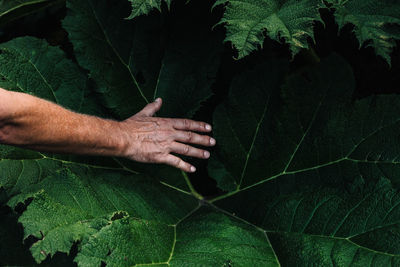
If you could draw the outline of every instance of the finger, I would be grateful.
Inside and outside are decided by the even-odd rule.
[[[167,154],[161,161],[161,163],[164,163],[172,166],[182,170],[186,172],[195,172],[196,170],[196,168],[190,164],[184,161],[178,157],[174,156],[175,155]]]
[[[195,121],[187,119],[173,119],[173,127],[178,130],[185,130],[201,132],[210,132],[212,129],[211,125],[208,124],[204,122]]]
[[[157,98],[154,102],[148,104],[137,114],[141,116],[149,117],[153,116],[155,113],[159,111],[162,105],[162,100],[161,98]]]
[[[184,144],[176,142],[174,142],[171,146],[171,152],[176,153],[187,156],[192,157],[200,158],[202,159],[206,159],[210,157],[210,152],[200,149]]]
[[[207,146],[214,146],[216,143],[215,139],[211,137],[205,135],[201,135],[190,131],[178,131],[175,136],[175,140],[181,142],[187,143],[200,145]]]

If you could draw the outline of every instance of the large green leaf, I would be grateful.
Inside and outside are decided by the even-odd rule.
[[[104,227],[100,233],[92,238],[83,248],[77,259],[81,266],[99,266],[102,261],[111,266],[121,266],[146,265],[150,264],[156,266],[228,266],[234,263],[239,266],[277,266],[277,262],[264,233],[256,228],[225,215],[212,208],[205,207],[195,210],[191,214],[172,225],[162,225],[152,222],[125,219],[114,223],[108,227]],[[120,239],[125,236],[129,236],[129,243],[125,244]]]
[[[360,43],[360,46],[364,45],[374,47],[376,54],[382,56],[390,65],[391,61],[390,54],[396,45],[396,40],[400,40],[400,2],[395,0],[383,0],[379,1],[369,0],[328,0],[327,2],[331,3],[336,10],[335,14],[336,20],[340,28],[342,28],[347,24],[353,24],[355,34]]]
[[[321,20],[318,9],[321,1],[316,0],[236,0],[218,0],[214,5],[225,5],[225,13],[219,24],[225,24],[226,28],[226,42],[231,42],[238,52],[238,58],[242,58],[262,46],[266,34],[272,39],[278,41],[284,40],[289,44],[292,54],[297,54],[301,48],[308,48],[308,37],[314,39],[313,27],[313,22]]]
[[[198,108],[200,103],[211,95],[211,86],[219,66],[218,57],[222,48],[221,39],[217,34],[212,32],[208,25],[196,24],[191,17],[177,22],[169,38],[164,39],[159,37],[167,34],[160,16],[142,17],[134,21],[123,19],[126,15],[129,5],[125,0],[116,2],[87,0],[82,1],[72,0],[66,3],[70,11],[64,23],[74,47],[79,63],[90,71],[90,75],[98,84],[98,91],[102,94],[105,104],[119,118],[125,118],[140,110],[147,103],[153,101],[155,97],[160,96],[164,98],[164,107],[159,115],[166,116],[191,116]],[[187,26],[197,33],[193,40],[191,32],[185,30]]]
[[[214,112],[214,128],[218,146],[209,171],[226,193],[208,202],[193,191],[186,175],[169,168],[128,163],[118,159],[105,159],[51,155],[4,146],[0,147],[0,201],[14,208],[26,207],[19,219],[24,229],[24,236],[34,242],[30,249],[35,261],[41,262],[60,252],[69,254],[74,244],[78,253],[74,261],[80,266],[295,266],[300,265],[323,266],[400,266],[399,229],[400,218],[399,165],[400,146],[398,142],[400,98],[393,96],[380,96],[352,102],[354,80],[350,67],[338,57],[332,56],[315,66],[286,77],[288,65],[281,60],[272,60],[243,73],[233,81],[229,97]],[[210,25],[196,26],[190,22],[198,20],[189,15],[167,29],[168,36],[159,16],[141,17],[132,21],[122,20],[130,9],[126,0],[116,1],[69,0],[69,13],[64,23],[70,35],[79,62],[89,73],[104,106],[118,118],[124,118],[131,115],[156,96],[162,96],[166,103],[164,116],[189,116],[197,110],[202,101],[208,97],[217,70],[220,38],[209,30]],[[86,84],[87,78],[80,68],[66,57],[62,51],[40,40],[27,37],[0,44],[0,87],[33,94],[78,111],[109,116],[98,104]],[[197,36],[187,31],[188,27],[195,29]]]
[[[86,0],[82,1],[71,0],[66,3],[70,11],[63,24],[69,33],[78,60],[81,65],[89,70],[90,77],[96,81],[97,90],[101,97],[104,105],[116,117],[120,119],[127,118],[143,108],[145,104],[157,97],[162,97],[164,101],[162,109],[157,115],[167,117],[191,117],[198,109],[205,100],[211,96],[211,87],[214,82],[219,66],[219,55],[222,49],[222,37],[216,32],[211,31],[211,24],[196,24],[192,16],[183,17],[173,25],[172,29],[164,28],[161,16],[142,17],[132,21],[123,19],[129,9],[129,4],[123,0],[115,2]],[[178,171],[172,170],[159,172],[160,167],[137,164],[121,161],[124,166],[159,177],[171,185],[187,190],[186,184]],[[191,31],[195,31],[196,35],[192,36]]]
[[[30,199],[27,209],[18,220],[24,227],[24,237],[34,236],[37,240],[30,249],[36,261],[40,262],[58,252],[69,253],[74,242],[79,242],[79,253],[76,261],[81,266],[97,266],[104,262],[112,266],[125,266],[137,264],[164,263],[186,266],[187,262],[195,265],[201,260],[211,264],[221,265],[230,261],[238,261],[245,265],[275,261],[272,251],[264,233],[256,228],[231,218],[212,208],[199,208],[198,200],[189,193],[143,175],[136,174],[121,167],[93,166],[61,160],[56,157],[9,147],[1,146],[0,185],[11,207]],[[79,110],[84,99],[84,90],[85,78],[74,64],[66,59],[62,52],[56,48],[47,46],[46,42],[31,38],[21,38],[0,46],[2,87],[34,94]],[[219,241],[214,244],[215,250],[211,252],[207,250],[211,237]],[[236,249],[239,245],[248,246],[240,255]],[[196,237],[196,245],[191,247],[186,243]],[[257,258],[247,257],[248,254],[255,254]],[[64,91],[67,85],[70,91]],[[139,252],[132,254],[132,249]],[[193,253],[199,256],[193,258]]]
[[[400,127],[400,118],[397,111],[400,107],[400,98],[392,96],[372,97],[352,103],[351,96],[354,89],[354,81],[349,66],[337,57],[332,57],[303,73],[291,75],[287,78],[282,90],[279,90],[279,66],[285,67],[283,63],[273,62],[260,66],[255,70],[244,74],[235,81],[229,99],[214,113],[215,135],[219,143],[218,156],[210,169],[210,174],[214,176],[222,188],[231,191],[211,201],[216,205],[265,230],[282,265],[347,266],[398,266],[400,262],[400,252],[398,248],[398,229],[400,225],[399,162],[400,152],[398,138]],[[247,92],[241,89],[247,84]],[[386,241],[383,236],[392,237]]]
[[[184,190],[167,183],[135,172],[123,166],[106,166],[96,161],[96,165],[89,165],[79,160],[75,163],[54,155],[49,155],[5,146],[1,146],[0,155],[0,186],[9,206],[14,208],[20,203],[27,203],[27,208],[19,219],[23,226],[25,239],[31,236],[37,239],[30,249],[35,261],[41,262],[58,252],[69,253],[74,243],[79,243],[77,262],[80,266],[96,266],[106,263],[111,266],[123,266],[158,263],[184,266],[201,262],[213,265],[228,265],[233,261],[245,266],[255,264],[276,263],[276,259],[264,233],[255,227],[230,217],[211,207],[199,207],[199,200]],[[1,87],[36,95],[79,111],[86,110],[85,89],[86,79],[78,67],[68,60],[60,50],[49,46],[46,42],[31,38],[20,38],[1,45],[0,61],[3,65],[0,69]],[[163,168],[160,175],[172,176],[170,172],[163,172]],[[247,248],[238,250],[242,245]],[[194,238],[196,242],[189,246]],[[132,255],[132,250],[139,252]],[[214,249],[209,251],[210,244]]]

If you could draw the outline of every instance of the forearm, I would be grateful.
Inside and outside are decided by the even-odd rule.
[[[122,133],[119,129],[120,123],[115,121],[103,119],[91,116],[75,113],[50,102],[25,94],[11,92],[7,92],[6,99],[0,107],[0,142],[6,144],[24,147],[47,152],[113,156],[122,156],[124,148],[124,141]]]
[[[181,169],[188,172],[195,172],[195,167],[173,154],[177,154],[206,159],[211,155],[208,151],[188,145],[193,144],[205,146],[214,146],[216,141],[209,136],[195,133],[200,132],[207,133],[211,131],[211,126],[203,122],[199,122],[186,119],[157,118],[152,116],[162,107],[162,100],[158,99],[144,107],[140,112],[121,122],[75,113],[50,102],[26,94],[6,91],[0,88],[0,143],[49,152],[123,157],[140,162],[155,163],[164,163]]]

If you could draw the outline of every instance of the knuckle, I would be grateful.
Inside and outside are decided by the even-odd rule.
[[[160,129],[161,128],[161,124],[160,121],[156,120],[153,120],[152,123],[154,128],[156,129]]]
[[[208,151],[204,150],[199,150],[197,154],[199,155],[197,156],[204,158]]]
[[[164,125],[169,124],[169,120],[168,120],[164,118],[157,118],[157,121],[159,125]]]
[[[171,145],[170,142],[161,142],[159,143],[160,151],[162,152],[169,153],[171,149]]]
[[[166,158],[164,154],[160,153],[156,153],[153,157],[154,162],[157,163],[166,163]]]
[[[148,163],[152,162],[156,162],[157,160],[157,159],[156,155],[155,155],[151,153],[149,154],[147,154],[143,156],[143,161],[146,162],[150,162]]]
[[[180,166],[182,161],[180,158],[175,158],[173,164],[176,166]]]
[[[186,145],[184,147],[183,153],[186,155],[188,155],[190,151],[190,146]]]
[[[190,127],[191,124],[189,120],[188,119],[184,119],[183,122],[185,127],[188,127],[186,128]]]
[[[193,133],[189,131],[188,133],[187,131],[187,141],[189,141],[189,142],[193,140]]]

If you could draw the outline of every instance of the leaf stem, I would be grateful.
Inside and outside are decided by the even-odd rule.
[[[195,190],[187,174],[183,171],[181,171],[182,175],[184,178],[193,196],[194,196],[200,200],[202,200],[205,198]]]

